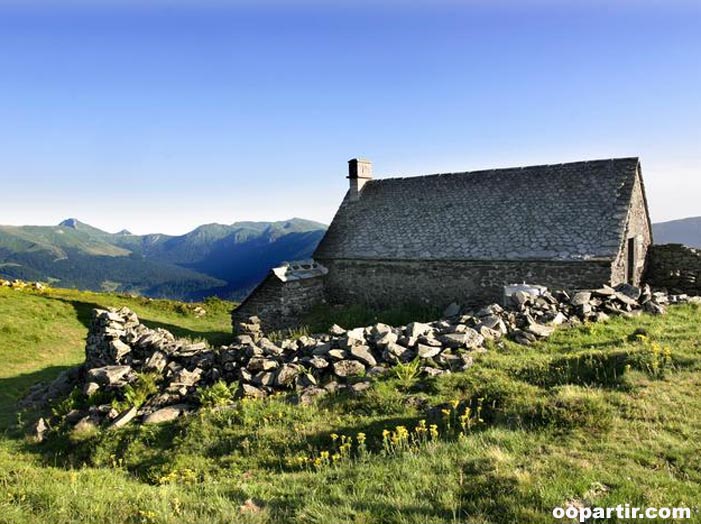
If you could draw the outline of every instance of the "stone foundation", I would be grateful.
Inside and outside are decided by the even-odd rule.
[[[551,289],[573,290],[597,287],[602,283],[609,283],[611,278],[611,261],[570,262],[534,261],[498,261],[492,262],[436,261],[322,260],[322,264],[330,270],[324,278],[325,295],[328,302],[339,304],[352,304],[359,303],[382,307],[412,303],[425,304],[443,308],[453,302],[464,305],[478,305],[502,300],[504,285],[525,282],[542,284]]]

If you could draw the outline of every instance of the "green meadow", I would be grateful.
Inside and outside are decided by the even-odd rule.
[[[191,306],[177,302],[55,289],[43,291],[0,288],[0,523],[235,523],[554,523],[551,513],[556,505],[692,507],[692,522],[701,522],[701,308],[695,305],[673,306],[662,318],[646,315],[558,330],[549,340],[527,347],[507,342],[492,345],[468,371],[435,378],[418,377],[412,365],[400,366],[360,394],[331,394],[307,406],[296,405],[285,395],[218,406],[222,391],[211,391],[212,407],[163,426],[140,426],[133,424],[119,430],[79,433],[60,428],[40,445],[26,438],[23,425],[37,414],[19,412],[15,403],[34,382],[49,381],[68,366],[81,364],[90,315],[93,307],[128,306],[150,327],[162,327],[184,336],[220,345],[230,340],[230,303],[214,300],[201,304],[208,314],[198,319]],[[313,316],[309,322],[315,329],[331,321],[375,320],[376,314],[354,310]]]

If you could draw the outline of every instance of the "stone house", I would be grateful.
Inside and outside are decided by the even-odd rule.
[[[316,277],[328,303],[361,303],[379,307],[410,303],[430,304],[440,308],[450,303],[475,304],[502,300],[503,285],[524,282],[541,284],[554,289],[578,289],[625,282],[640,284],[651,239],[651,229],[640,163],[637,157],[400,178],[373,179],[371,161],[356,159],[349,161],[349,188],[329,228],[312,257],[325,271]],[[254,312],[249,307],[239,313]]]

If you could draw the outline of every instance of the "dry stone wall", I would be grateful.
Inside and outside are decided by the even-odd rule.
[[[646,279],[650,284],[658,288],[664,288],[676,293],[685,293],[695,295],[701,294],[701,250],[678,244],[667,244],[665,245],[654,245],[650,247]]]
[[[433,376],[463,371],[472,366],[477,354],[486,351],[486,341],[507,338],[521,344],[530,344],[549,337],[557,326],[606,320],[610,315],[633,315],[643,313],[664,314],[667,302],[687,301],[687,296],[671,296],[623,284],[614,289],[606,286],[570,295],[565,292],[547,293],[538,296],[519,291],[514,294],[507,308],[495,303],[473,310],[452,303],[446,310],[442,319],[427,323],[413,322],[403,326],[376,325],[346,329],[335,325],[326,333],[276,341],[266,337],[258,317],[252,317],[239,324],[241,332],[230,345],[217,348],[177,338],[167,330],[147,328],[130,309],[95,310],[86,344],[84,365],[64,372],[52,385],[34,387],[22,404],[26,407],[45,406],[77,389],[88,408],[76,408],[64,416],[39,421],[41,437],[52,428],[66,424],[83,428],[93,427],[118,428],[132,422],[152,424],[170,421],[198,408],[202,402],[202,393],[214,384],[225,383],[236,390],[228,394],[227,401],[245,397],[259,398],[278,392],[288,392],[296,402],[308,403],[321,396],[342,390],[359,395],[370,386],[371,380],[401,363],[416,362],[422,376]],[[137,404],[132,393],[139,390],[148,375],[155,387],[142,392],[144,396]]]

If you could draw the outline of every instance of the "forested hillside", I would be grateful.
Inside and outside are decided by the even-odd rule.
[[[202,225],[186,235],[174,236],[160,234],[134,235],[127,231],[111,234],[74,219],[67,219],[57,226],[0,226],[0,276],[9,279],[46,281],[60,286],[92,290],[130,292],[149,296],[191,300],[213,295],[225,298],[241,298],[274,266],[281,262],[309,258],[326,229],[323,224],[300,219],[277,222],[240,222],[229,225],[215,224]]]

